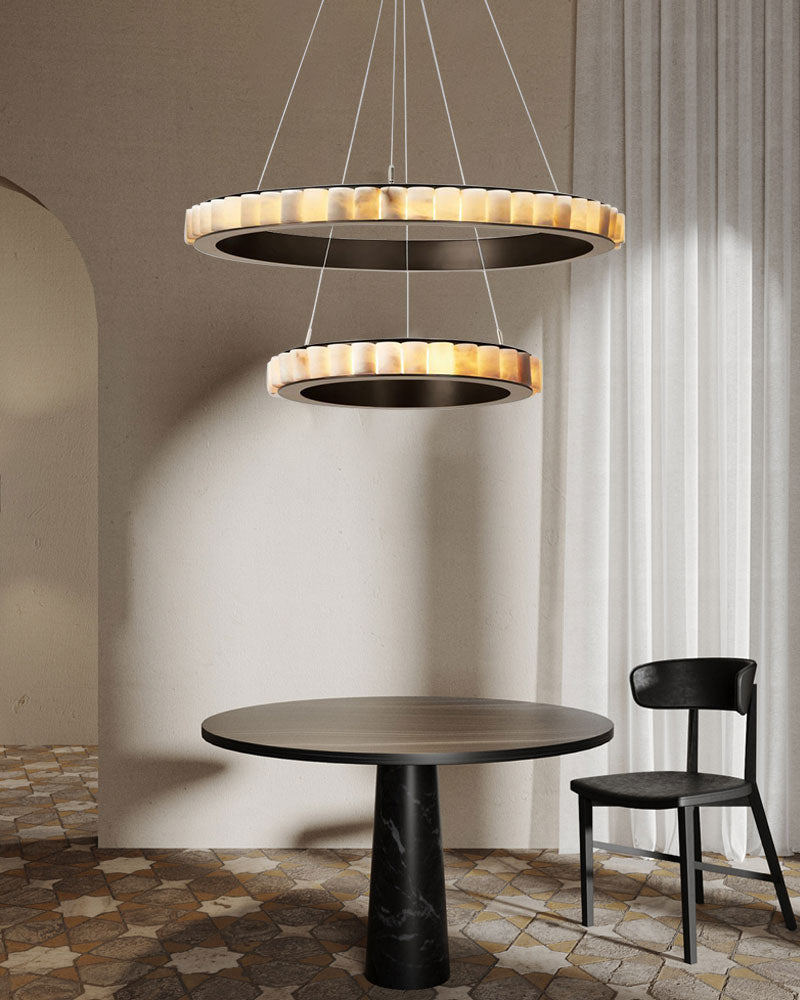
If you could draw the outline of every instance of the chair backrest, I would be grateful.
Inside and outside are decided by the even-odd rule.
[[[687,771],[697,772],[698,767],[698,709],[734,711],[747,716],[747,726],[745,756],[745,778],[755,781],[756,706],[755,660],[735,658],[695,658],[657,661],[643,664],[634,668],[630,675],[631,690],[636,703],[643,707],[655,709],[689,709]]]
[[[748,711],[757,666],[754,660],[731,658],[697,658],[665,660],[643,664],[634,668],[629,677],[634,700],[642,707],[668,709],[707,709],[736,711],[743,715]]]

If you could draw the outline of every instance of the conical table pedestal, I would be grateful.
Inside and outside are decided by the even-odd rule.
[[[373,984],[394,989],[421,989],[443,984],[449,977],[447,922],[437,774],[438,765],[522,760],[577,752],[606,743],[614,736],[611,720],[591,712],[545,704],[502,700],[424,697],[387,697],[297,701],[239,708],[210,717],[202,724],[202,738],[219,747],[245,753],[285,759],[377,765],[375,812],[365,975]]]

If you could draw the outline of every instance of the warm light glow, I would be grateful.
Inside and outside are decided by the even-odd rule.
[[[442,221],[503,226],[508,225],[544,230],[553,229],[569,233],[587,232],[608,239],[615,247],[624,244],[624,215],[609,205],[567,194],[499,189],[389,185],[371,186],[293,189],[249,193],[216,199],[196,205],[185,213],[185,239],[188,244],[212,233],[232,230],[331,222],[417,222]]]
[[[285,386],[301,381],[389,376],[470,378],[508,382],[525,387],[535,394],[541,391],[540,361],[526,352],[513,347],[443,341],[404,340],[342,343],[295,348],[272,357],[267,368],[267,384],[270,394],[275,395]]]

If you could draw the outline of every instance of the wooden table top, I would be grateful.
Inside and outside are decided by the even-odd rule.
[[[294,701],[245,707],[213,715],[202,723],[202,738],[216,746],[244,753],[288,759],[363,764],[456,764],[530,759],[576,752],[609,742],[613,735],[613,724],[608,718],[591,712],[554,705],[508,700],[437,697],[369,697]]]

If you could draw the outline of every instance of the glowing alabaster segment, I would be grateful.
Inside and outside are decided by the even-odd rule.
[[[389,186],[380,188],[380,220],[405,220],[407,208],[407,188],[398,186]]]
[[[519,370],[518,353],[515,349],[509,348],[501,348],[499,352],[500,378],[507,381],[518,381],[519,377]]]
[[[294,371],[290,352],[283,352],[278,356],[279,366],[279,375],[281,384],[286,384],[294,381]]]
[[[623,244],[625,241],[625,217],[623,213],[617,213],[615,223],[615,227],[613,237],[615,243],[619,245]]]
[[[509,190],[498,189],[488,190],[487,197],[487,221],[492,223],[505,224],[510,223],[511,194]]]
[[[430,374],[452,374],[454,369],[454,346],[453,342],[437,341],[429,343],[428,362],[428,369]]]
[[[302,196],[302,222],[325,222],[328,218],[328,190],[325,188],[310,188],[304,190]]]
[[[539,227],[550,227],[555,225],[555,195],[547,193],[534,193],[533,218],[533,225]]]
[[[518,225],[531,226],[533,223],[533,212],[534,196],[532,192],[526,191],[516,191],[511,193],[510,200],[510,223]]]
[[[278,355],[269,360],[267,368],[267,387],[270,394],[276,394],[281,384],[280,375],[279,360]]]
[[[353,188],[341,187],[330,189],[328,199],[328,219],[331,221],[348,221],[354,219],[354,210],[355,192]]]
[[[476,344],[468,343],[459,343],[454,345],[454,372],[459,375],[474,376],[478,376],[478,348]]]
[[[241,218],[243,227],[256,227],[261,224],[260,207],[260,202],[259,195],[255,193],[249,193],[243,195],[241,199]]]
[[[556,228],[569,228],[571,215],[572,198],[568,195],[555,195],[555,202],[554,224]]]
[[[479,345],[477,349],[478,361],[478,373],[480,377],[496,379],[500,378],[500,351],[499,347],[488,345]]]
[[[211,216],[212,230],[216,231],[224,229],[224,199],[211,199]]]
[[[352,344],[352,374],[356,375],[363,374],[375,374],[376,370],[376,345],[372,343],[357,342]]]
[[[350,343],[333,343],[328,346],[330,375],[334,377],[350,375],[352,372],[352,348]]]
[[[306,348],[308,363],[309,378],[324,378],[330,376],[330,353],[327,347],[322,345],[311,345]]]
[[[192,209],[187,209],[185,213],[184,239],[186,243],[192,243],[195,237],[192,228]]]
[[[530,371],[530,378],[529,383],[534,393],[541,393],[542,382],[541,367],[541,363],[539,359],[533,356],[529,356],[528,360]]]
[[[402,343],[403,367],[404,374],[426,374],[428,370],[428,344],[425,342],[420,342],[407,340]]]
[[[461,210],[461,193],[459,189],[452,187],[437,187],[434,193],[434,217],[436,220],[453,221],[459,221]]]
[[[434,191],[432,187],[417,186],[408,188],[406,212],[406,218],[410,220],[432,220],[434,216]]]
[[[461,215],[462,221],[477,222],[485,222],[487,217],[487,193],[486,189],[478,188],[462,189],[461,196]]]
[[[261,191],[259,195],[260,219],[260,225],[264,226],[271,225],[278,225],[281,221],[281,193],[277,191]]]
[[[379,341],[376,345],[376,370],[378,374],[403,374],[403,356],[401,346],[399,342],[386,341]]]
[[[608,204],[602,204],[600,210],[600,216],[599,231],[600,235],[606,235],[608,231],[611,210],[611,206]]]
[[[302,202],[304,191],[297,189],[289,189],[281,191],[281,216],[280,220],[282,224],[287,224],[296,223],[302,221]]]
[[[586,231],[597,234],[600,230],[600,202],[591,200],[587,202],[587,210]]]
[[[291,367],[293,374],[293,381],[301,381],[309,378],[309,366],[307,350],[304,347],[299,349],[294,349],[290,352],[291,360]]]
[[[379,189],[373,186],[355,187],[354,202],[354,218],[365,220],[376,220],[380,218],[380,193]]]
[[[613,235],[615,231],[616,224],[616,220],[618,213],[616,209],[612,207],[610,212],[609,217],[608,229],[606,234],[609,238],[613,238]]]
[[[587,231],[587,208],[588,204],[587,199],[581,198],[573,198],[572,201],[570,221],[570,228],[577,230]]]

